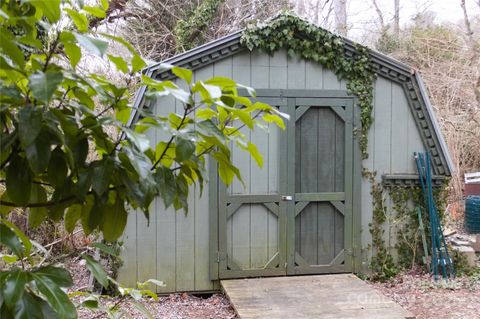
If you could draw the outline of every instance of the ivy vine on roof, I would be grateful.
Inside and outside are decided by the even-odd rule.
[[[351,56],[345,55],[345,43],[343,38],[289,13],[283,13],[266,23],[257,23],[246,28],[242,35],[241,44],[252,50],[256,48],[271,55],[280,49],[285,48],[290,56],[300,55],[304,59],[311,60],[334,72],[338,78],[347,80],[347,89],[349,93],[358,97],[361,114],[361,127],[359,131],[359,143],[363,159],[367,158],[368,132],[373,121],[372,113],[373,107],[373,82],[376,76],[371,67],[370,58],[367,47],[356,45],[356,52]]]

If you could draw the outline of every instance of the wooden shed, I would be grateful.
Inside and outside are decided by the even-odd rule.
[[[219,288],[218,279],[232,278],[351,272],[363,272],[369,265],[371,237],[368,230],[372,217],[371,181],[361,176],[363,168],[376,173],[377,180],[385,185],[411,185],[418,179],[412,153],[430,151],[435,179],[438,183],[452,171],[448,153],[419,74],[408,66],[377,52],[369,51],[371,64],[377,76],[374,82],[373,115],[374,121],[368,133],[368,158],[362,161],[357,133],[360,123],[360,113],[356,97],[347,93],[347,81],[337,79],[335,73],[317,63],[298,57],[292,57],[282,48],[270,56],[257,50],[250,51],[241,44],[242,30],[162,62],[193,69],[195,81],[216,76],[225,76],[256,89],[258,99],[278,108],[291,116],[285,131],[271,127],[268,132],[258,131],[247,134],[264,156],[264,166],[260,169],[246,153],[232,148],[233,162],[240,168],[246,187],[235,181],[228,189],[219,181],[214,161],[209,162],[209,182],[201,197],[197,188],[191,190],[188,214],[164,208],[161,199],[152,204],[150,226],[141,214],[130,214],[124,240],[123,265],[118,274],[120,282],[129,285],[152,278],[164,281],[167,285],[158,292],[193,291],[211,291]],[[143,99],[144,89],[140,89],[135,102],[138,107],[151,107],[155,113],[163,115],[182,110],[173,98],[164,97],[146,106]],[[146,75],[159,80],[172,79],[172,75],[157,64],[146,68]],[[148,133],[153,145],[162,138],[162,133],[154,130]],[[344,38],[346,56],[356,50],[354,43]],[[393,205],[387,198],[386,205]]]

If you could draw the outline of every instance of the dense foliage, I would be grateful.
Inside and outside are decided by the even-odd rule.
[[[215,16],[217,10],[224,0],[205,0],[194,10],[189,18],[184,20],[180,19],[177,23],[174,32],[176,39],[177,51],[182,52],[193,48],[195,45],[194,39],[198,37],[202,32],[202,30],[206,29]]]
[[[79,221],[86,235],[99,230],[106,241],[114,241],[123,233],[129,212],[141,210],[148,219],[150,205],[156,196],[161,196],[166,207],[187,208],[189,186],[197,182],[201,188],[205,180],[205,157],[208,153],[218,164],[220,178],[228,185],[235,177],[242,179],[238,170],[231,162],[229,144],[234,143],[250,153],[261,166],[263,158],[254,145],[247,141],[238,128],[245,126],[252,130],[263,123],[275,123],[284,128],[279,112],[270,106],[238,95],[237,89],[240,85],[227,78],[214,78],[204,81],[192,82],[192,71],[165,65],[186,84],[186,91],[170,81],[161,82],[143,76],[140,83],[148,88],[146,97],[154,99],[172,95],[183,107],[182,113],[162,117],[154,115],[151,110],[133,109],[127,86],[116,85],[104,76],[82,70],[77,66],[87,58],[86,52],[112,64],[131,82],[145,63],[128,42],[109,34],[97,34],[88,29],[90,19],[105,17],[109,1],[103,0],[96,6],[87,6],[81,1],[16,1],[1,0],[0,8],[0,181],[3,185],[0,201],[0,243],[11,252],[1,257],[9,265],[0,272],[0,313],[2,318],[52,318],[54,311],[59,318],[76,318],[75,308],[62,289],[73,284],[67,270],[46,263],[40,256],[42,249],[23,234],[8,218],[9,212],[16,207],[29,208],[29,225],[34,228],[47,219],[59,221],[63,218],[67,230],[72,231]],[[144,133],[152,128],[165,131],[167,138],[153,146]],[[109,50],[109,40],[125,47],[130,53],[130,58],[124,59]],[[105,287],[109,282],[92,259],[85,256],[88,266]],[[129,121],[134,111],[141,115],[140,120],[130,125]],[[39,34],[48,34],[40,40]],[[246,89],[253,96],[253,90]]]

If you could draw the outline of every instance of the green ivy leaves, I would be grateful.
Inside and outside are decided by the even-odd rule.
[[[345,44],[343,39],[296,16],[288,13],[283,13],[266,24],[251,25],[242,33],[241,44],[251,50],[257,48],[271,54],[284,47],[290,56],[298,55],[306,59],[314,61],[331,70],[341,79],[348,79],[347,89],[349,93],[358,97],[361,114],[361,126],[358,139],[363,159],[367,158],[368,132],[373,122],[372,116],[373,104],[373,83],[375,75],[370,66],[370,57],[367,48],[357,45],[355,53],[351,57],[345,54]]]

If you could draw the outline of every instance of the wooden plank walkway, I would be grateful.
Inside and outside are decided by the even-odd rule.
[[[221,280],[221,284],[226,294],[232,303],[235,310],[241,319],[274,318],[296,319],[305,318],[339,319],[344,318],[367,319],[397,319],[416,318],[397,304],[352,274],[297,276],[247,279]]]

